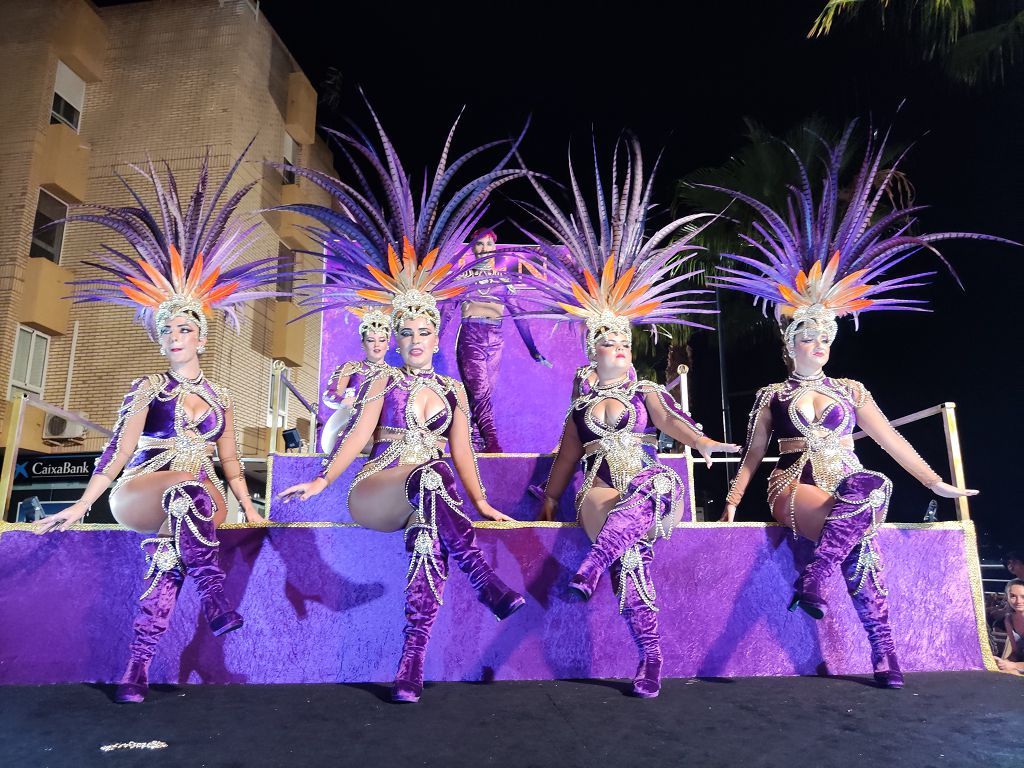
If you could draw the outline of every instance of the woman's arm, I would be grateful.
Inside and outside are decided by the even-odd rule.
[[[350,362],[335,369],[328,382],[322,398],[324,404],[331,408],[338,408],[345,398],[345,393],[352,375],[355,370],[355,364]]]
[[[455,392],[457,404],[448,435],[449,448],[454,467],[476,510],[484,517],[495,520],[511,521],[512,519],[495,509],[487,502],[486,493],[480,478],[476,457],[471,443],[468,398],[465,388],[461,382],[456,382]]]
[[[233,408],[229,401],[224,410],[224,426],[221,436],[216,442],[217,452],[225,478],[230,489],[242,508],[248,523],[261,524],[265,522],[253,506],[244,475],[243,467],[240,460],[240,450],[233,417]]]
[[[1018,653],[1017,643],[1014,641],[1012,621],[1011,616],[1004,617],[1004,627],[1006,634],[1006,640],[1001,657],[995,660],[999,670],[1005,672],[1024,672],[1024,662],[1016,662],[1010,661],[1010,656]]]
[[[583,446],[570,411],[566,418],[560,442],[544,490],[545,496],[540,518],[549,522],[554,519],[559,500],[569,484],[584,453]]]
[[[92,475],[80,499],[69,507],[36,523],[32,530],[37,533],[45,533],[54,530],[63,531],[83,518],[92,506],[116,479],[134,453],[144,430],[149,407],[154,395],[153,383],[145,377],[134,381],[122,404],[111,438],[98,458]]]
[[[732,523],[737,508],[749,483],[767,452],[772,432],[772,420],[769,406],[771,394],[762,389],[758,394],[749,418],[745,451],[740,467],[727,495],[725,508],[719,521]]]
[[[312,481],[291,486],[278,494],[278,498],[294,496],[303,501],[320,493],[344,472],[359,454],[372,435],[378,424],[383,405],[383,396],[390,382],[390,377],[382,376],[366,382],[357,395],[357,401],[352,419],[338,440],[333,451],[324,461],[324,467],[319,476]]]
[[[738,453],[741,449],[739,445],[717,442],[705,436],[693,419],[679,406],[669,392],[663,388],[654,384],[641,384],[641,390],[644,394],[644,401],[652,422],[661,431],[687,446],[696,450],[705,458],[707,466],[711,467],[711,454],[716,451],[728,453]]]
[[[869,391],[857,382],[849,382],[857,416],[858,425],[888,453],[905,470],[922,484],[938,495],[949,498],[976,495],[978,491],[959,489],[943,481],[940,475],[933,470],[916,451],[913,447],[891,424],[878,407]]]

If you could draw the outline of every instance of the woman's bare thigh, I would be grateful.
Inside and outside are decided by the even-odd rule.
[[[833,496],[817,486],[802,483],[797,485],[791,490],[786,490],[776,498],[772,511],[773,518],[779,523],[792,528],[795,521],[796,533],[812,541],[817,542],[827,517],[831,512],[835,500]],[[796,494],[795,503],[791,511],[790,505],[793,492]]]
[[[167,514],[162,505],[163,494],[168,488],[179,483],[191,481],[195,483],[195,476],[185,472],[158,471],[141,475],[126,482],[110,497],[110,506],[112,514],[119,524],[140,533],[169,533]],[[204,485],[216,505],[214,520],[217,526],[223,523],[227,513],[226,503],[220,493],[210,481],[205,481]]]
[[[349,511],[354,521],[363,527],[385,532],[400,530],[406,526],[413,511],[406,493],[406,479],[418,467],[411,465],[402,465],[381,470],[359,481],[349,495]]]
[[[601,484],[595,483],[583,499],[579,513],[579,522],[592,541],[596,539],[608,516],[620,499],[620,494],[614,488]]]

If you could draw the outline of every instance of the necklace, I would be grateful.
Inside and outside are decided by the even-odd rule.
[[[628,378],[628,374],[626,374],[613,381],[605,384],[596,383],[595,389],[604,391],[622,386]]]
[[[407,365],[402,365],[402,371],[408,375],[419,376],[424,376],[431,375],[435,372],[433,366],[422,368],[411,368]]]
[[[169,375],[174,379],[181,384],[192,386],[197,386],[202,383],[204,379],[204,375],[201,370],[196,378],[189,378],[173,370],[169,370]]]
[[[825,375],[823,370],[819,370],[816,374],[804,375],[794,372],[790,374],[790,378],[802,382],[812,382],[821,381]]]

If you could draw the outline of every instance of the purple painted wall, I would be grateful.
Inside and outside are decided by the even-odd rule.
[[[538,349],[554,364],[551,368],[537,363],[531,359],[512,322],[506,319],[502,327],[505,341],[494,405],[502,446],[508,452],[550,452],[557,446],[566,412],[570,404],[572,376],[576,369],[587,362],[580,338],[572,326],[545,321],[529,321]],[[328,378],[337,366],[347,361],[363,359],[358,334],[358,318],[345,311],[325,313],[322,333],[320,393],[324,392]],[[458,309],[454,308],[447,313],[442,329],[440,353],[434,357],[436,369],[441,373],[459,378],[454,352],[459,323]],[[402,365],[393,343],[386,360],[395,365]],[[331,412],[321,405],[320,419],[325,422]]]
[[[194,587],[187,583],[152,668],[153,682],[280,683],[392,680],[400,651],[404,577],[407,560],[400,535],[326,524],[221,531],[228,592],[247,620],[244,629],[217,640],[198,621]],[[655,567],[667,676],[724,676],[868,673],[868,645],[837,574],[826,595],[835,609],[822,623],[786,610],[797,568],[811,550],[776,526],[691,524],[658,546]],[[499,624],[477,603],[462,573],[453,573],[428,655],[425,675],[432,680],[530,679],[632,676],[637,658],[605,576],[590,603],[570,603],[562,597],[566,583],[588,545],[579,528],[530,526],[511,529],[479,528],[480,545],[503,578],[528,595],[528,608]],[[12,523],[0,525],[0,684],[36,684],[115,680],[122,671],[143,570],[139,535],[120,530],[79,530],[39,537]],[[901,662],[908,671],[980,669],[985,665],[976,611],[978,568],[971,525],[939,524],[930,528],[885,528],[880,535],[892,597],[891,613]]]

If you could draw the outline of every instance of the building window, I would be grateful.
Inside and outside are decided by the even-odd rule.
[[[16,337],[11,377],[8,395],[9,399],[25,393],[42,399],[44,387],[46,362],[50,338],[47,335],[19,325]]]
[[[278,381],[277,404],[277,426],[283,429],[286,425],[287,421],[288,391],[287,387],[280,381]],[[273,427],[274,412],[273,393],[274,381],[276,374],[274,368],[274,361],[271,361],[271,371],[268,383],[267,418],[267,427]],[[284,368],[283,373],[286,378],[288,374],[288,368]]]
[[[50,123],[64,123],[77,132],[79,128],[81,115],[83,109],[85,93],[85,82],[62,62],[58,61]]]
[[[62,245],[64,226],[63,219],[67,216],[68,208],[66,204],[44,190],[40,189],[35,216],[30,251],[30,256],[48,259],[59,264]]]
[[[279,243],[278,250],[278,276],[276,286],[276,291],[288,294],[276,297],[278,301],[288,301],[292,299],[291,293],[293,289],[295,281],[294,275],[296,264],[296,256],[295,252],[288,248],[283,243]]]
[[[296,161],[297,151],[296,144],[289,134],[285,131],[283,142],[283,162],[287,165],[295,165]],[[283,184],[294,184],[296,181],[295,173],[289,169],[282,169]]]

